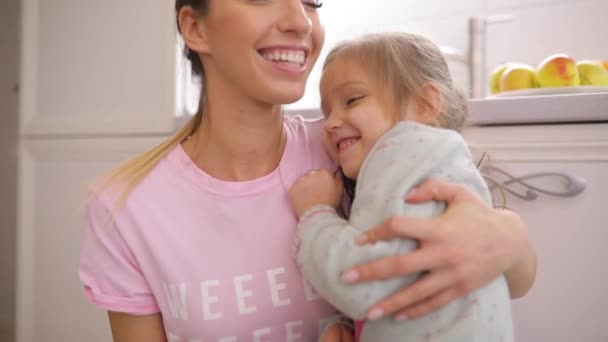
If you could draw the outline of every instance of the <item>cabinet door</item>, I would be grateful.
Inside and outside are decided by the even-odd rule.
[[[58,0],[52,1],[22,0],[21,132],[25,136],[107,134],[162,133],[171,131],[173,127],[175,88],[176,31],[175,26],[174,0],[149,0]]]
[[[17,342],[69,342],[74,341],[103,342],[112,341],[106,313],[88,303],[78,277],[78,264],[81,234],[83,227],[83,210],[87,197],[87,189],[95,179],[103,175],[119,162],[160,142],[161,137],[134,139],[80,139],[30,140],[22,143],[20,154],[18,254],[17,319]]]
[[[517,178],[539,172],[557,172],[583,178],[588,186],[582,194],[571,198],[560,198],[539,193],[535,200],[526,200],[507,194],[507,206],[518,212],[528,224],[531,238],[538,254],[538,271],[536,283],[528,295],[513,302],[517,341],[547,341],[560,342],[583,341],[608,341],[608,332],[605,321],[608,316],[608,274],[605,269],[608,258],[608,211],[604,203],[608,192],[608,161],[598,162],[497,162],[496,166]],[[546,179],[529,179],[528,181],[550,191],[564,191],[566,181],[555,176],[545,176]],[[508,186],[521,194],[525,194],[525,187],[512,184]],[[500,175],[494,173],[495,179],[501,179]]]
[[[538,270],[536,282],[530,292],[524,297],[513,301],[516,341],[550,341],[554,342],[591,341],[608,341],[608,330],[605,325],[608,314],[608,274],[605,269],[608,258],[608,208],[605,203],[608,190],[608,125],[557,125],[549,126],[489,127],[468,129],[465,133],[476,153],[487,152],[487,173],[495,182],[504,183],[505,190],[512,190],[515,194],[506,192],[506,206],[518,212],[528,224],[530,236],[538,256]],[[568,189],[567,176],[575,180],[584,180],[585,190],[576,196],[564,197],[544,192],[565,193],[575,188]],[[538,191],[514,181],[511,176],[539,189]],[[495,196],[500,203],[500,192],[494,191]]]

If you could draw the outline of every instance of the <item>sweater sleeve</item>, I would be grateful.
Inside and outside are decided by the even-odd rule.
[[[320,295],[342,312],[353,319],[364,319],[369,307],[398,290],[414,282],[421,274],[416,274],[380,281],[374,281],[352,285],[344,283],[341,279],[341,275],[355,265],[381,258],[411,252],[417,248],[417,242],[409,239],[397,239],[387,242],[378,242],[372,245],[358,246],[354,240],[361,233],[396,215],[402,215],[420,218],[430,218],[440,215],[445,207],[444,203],[434,202],[413,205],[405,203],[404,197],[412,188],[427,178],[440,178],[468,185],[486,199],[490,197],[483,179],[472,162],[469,150],[461,136],[457,133],[408,123],[395,128],[376,144],[365,161],[360,172],[355,199],[349,220],[339,217],[333,209],[327,206],[320,206],[313,208],[303,215],[298,226],[299,249],[298,254],[298,263],[304,275]]]

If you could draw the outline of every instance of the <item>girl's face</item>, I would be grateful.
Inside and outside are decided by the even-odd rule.
[[[307,78],[320,53],[324,40],[324,30],[320,23],[317,7],[321,4],[321,0],[210,0],[209,13],[202,20],[201,30],[205,43],[199,52],[203,57],[209,87],[224,91],[230,89],[259,102],[270,104],[285,104],[295,102],[303,96]]]
[[[375,143],[403,117],[401,101],[397,101],[390,91],[384,87],[358,63],[350,59],[342,57],[335,57],[325,69],[322,76],[320,88],[322,102],[321,107],[326,119],[325,128],[325,147],[333,159],[340,164],[344,173],[348,178],[356,179],[359,171],[365,158]]]

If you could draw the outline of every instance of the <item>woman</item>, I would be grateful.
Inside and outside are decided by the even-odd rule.
[[[319,55],[325,37],[318,15],[319,0],[176,0],[177,22],[195,72],[202,77],[204,88],[199,112],[186,126],[161,145],[118,168],[88,206],[80,269],[81,278],[90,301],[108,311],[114,341],[290,341],[315,339],[319,326],[334,317],[335,312],[303,281],[288,251],[297,224],[286,195],[290,185],[308,170],[332,167],[321,145],[322,121],[283,117],[280,105],[297,101],[303,94],[307,77]],[[523,295],[531,286],[535,272],[535,257],[520,219],[514,214],[488,208],[465,189],[431,180],[421,186],[409,201],[445,200],[449,209],[436,220],[422,221],[398,216],[369,233],[367,241],[405,236],[421,240],[421,253],[382,260],[355,268],[352,279],[367,281],[427,270],[430,275],[376,306],[386,314],[397,312],[413,317],[428,313],[485,284],[505,272],[513,298]],[[325,337],[341,332],[339,325]]]

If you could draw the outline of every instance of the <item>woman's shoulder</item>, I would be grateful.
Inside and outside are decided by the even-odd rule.
[[[327,168],[334,169],[334,164],[329,157],[323,145],[323,132],[324,118],[320,117],[316,118],[306,118],[299,115],[285,117],[285,127],[290,138],[294,140],[300,147],[300,154],[305,154],[310,156],[311,163],[310,168],[313,169]]]
[[[128,211],[138,207],[138,204],[154,202],[161,202],[165,198],[170,197],[171,189],[174,189],[180,178],[175,176],[175,172],[179,172],[179,157],[174,149],[170,151],[161,159],[154,164],[146,175],[132,182],[133,177],[138,176],[126,176],[122,179],[109,177],[103,178],[91,187],[87,204],[87,210],[92,211],[112,212],[112,216],[117,215],[121,215]]]
[[[323,128],[324,118],[306,118],[299,115],[294,116],[285,116],[284,121],[284,126],[288,134],[288,138],[309,150],[311,153],[316,154],[323,152]]]
[[[299,115],[286,115],[284,120],[286,127],[298,130],[306,134],[308,138],[321,138],[322,136],[323,125],[325,121],[323,117],[314,117],[310,118]]]

